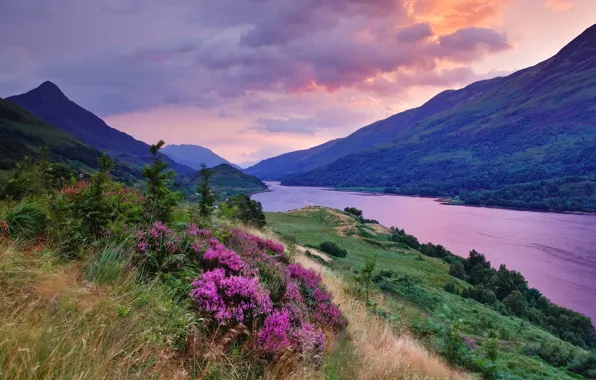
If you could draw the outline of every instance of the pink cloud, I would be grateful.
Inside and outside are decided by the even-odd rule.
[[[551,9],[555,11],[566,11],[572,9],[575,5],[575,1],[573,0],[546,0],[546,6]]]

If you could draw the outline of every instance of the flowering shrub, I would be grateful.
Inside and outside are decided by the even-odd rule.
[[[227,269],[231,273],[240,273],[244,269],[244,265],[241,258],[234,252],[228,249],[224,246],[220,244],[216,244],[216,245],[209,248],[207,250],[203,257],[204,260],[209,261],[216,261],[218,265]]]
[[[285,309],[281,311],[276,310],[265,319],[263,328],[258,335],[258,342],[262,350],[267,353],[273,353],[281,351],[291,346],[292,343],[290,335],[291,329],[289,310]]]
[[[294,334],[294,338],[296,342],[300,352],[313,358],[321,354],[324,348],[324,336],[321,330],[315,328],[312,324],[308,323],[304,323]]]
[[[191,288],[190,297],[197,301],[198,306],[201,310],[213,313],[215,320],[220,323],[233,321],[240,322],[247,322],[253,319],[257,315],[271,312],[272,306],[268,293],[264,290],[263,286],[259,283],[257,278],[249,278],[241,276],[227,276],[224,269],[218,268],[213,270],[205,272],[191,283]]]
[[[257,236],[251,235],[244,231],[239,229],[232,229],[229,237],[227,243],[233,247],[238,253],[248,256],[256,256],[267,253],[280,256],[284,254],[285,247],[281,244],[269,239],[263,239]]]
[[[298,264],[292,264],[287,267],[288,276],[293,279],[298,283],[300,291],[302,297],[307,300],[306,304],[314,319],[320,323],[336,327],[342,326],[343,322],[340,311],[337,306],[332,303],[332,298],[325,288],[322,284],[320,275],[313,270],[307,269]]]
[[[137,231],[136,238],[135,247],[138,253],[137,257],[146,271],[150,273],[179,269],[182,265],[184,261],[188,243],[182,236],[176,234],[162,222],[158,221],[153,224],[150,229],[143,231]]]

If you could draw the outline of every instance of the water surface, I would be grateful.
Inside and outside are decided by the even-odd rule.
[[[441,244],[456,254],[466,256],[472,248],[484,254],[494,267],[503,264],[522,273],[528,281],[530,286],[538,289],[553,302],[586,314],[596,321],[596,215],[561,214],[443,205],[429,198],[423,198],[330,191],[325,189],[308,187],[291,187],[281,186],[277,183],[267,183],[272,191],[253,195],[253,199],[260,201],[265,211],[280,212],[312,205],[318,205],[342,209],[349,206],[363,210],[365,217],[378,220],[383,225],[403,228],[422,242]]]

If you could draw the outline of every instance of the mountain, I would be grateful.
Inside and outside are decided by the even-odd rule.
[[[83,171],[90,172],[98,168],[97,158],[103,154],[98,150],[83,143],[59,129],[49,124],[43,120],[31,114],[16,104],[0,99],[0,172],[6,172],[14,168],[17,162],[21,160],[26,156],[35,157],[41,147],[46,146],[50,151],[50,159],[66,163]],[[121,179],[133,181],[141,177],[139,171],[127,165],[117,162],[113,174]]]
[[[10,97],[5,99],[22,107],[34,115],[63,130],[83,142],[100,150],[105,150],[113,157],[140,169],[146,164],[150,162],[149,146],[145,143],[137,140],[131,136],[107,125],[102,119],[70,100],[54,83],[46,81],[36,88],[24,94]],[[196,171],[187,166],[180,164],[169,158],[165,159],[176,172],[189,174]]]
[[[197,170],[201,170],[201,165],[204,164],[208,167],[211,168],[221,164],[228,164],[237,168],[236,166],[213,152],[209,149],[196,145],[182,144],[180,145],[168,145],[161,150],[165,154],[177,162],[185,165]]]
[[[256,177],[247,174],[237,169],[229,164],[221,164],[212,168],[213,172],[210,183],[211,188],[218,198],[222,199],[242,193],[249,194],[268,190],[268,186]],[[200,181],[201,176],[199,172],[190,175],[186,175],[179,179],[177,189],[183,193],[188,199],[192,199],[196,195],[191,191],[196,188],[196,184]]]
[[[474,83],[460,90],[450,90],[440,93],[421,107],[403,112],[364,128],[347,137],[311,149],[274,158],[248,169],[247,173],[257,173],[263,178],[277,178],[287,185],[354,187],[386,187],[388,192],[410,194],[459,196],[466,203],[528,208],[563,210],[596,210],[596,25],[588,29],[553,57],[537,65],[506,76]],[[286,162],[289,157],[299,161],[304,170]]]

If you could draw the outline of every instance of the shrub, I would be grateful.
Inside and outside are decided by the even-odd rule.
[[[319,274],[310,269],[306,269],[298,264],[292,264],[287,267],[286,272],[289,278],[293,279],[298,285],[299,294],[295,293],[296,288],[290,287],[285,291],[290,293],[288,298],[297,300],[304,299],[304,302],[312,315],[313,320],[320,324],[335,327],[343,326],[343,319],[339,310],[332,302],[332,297],[321,282],[322,280]]]
[[[568,369],[570,372],[578,374],[591,379],[596,379],[596,353],[585,354],[577,355],[571,362],[568,367]]]
[[[542,342],[538,343],[532,343],[525,345],[522,351],[525,355],[532,356],[538,356],[546,362],[556,367],[567,367],[574,358],[574,352],[567,347],[557,342]]]
[[[324,252],[333,256],[342,258],[347,256],[347,250],[344,249],[340,247],[335,243],[330,241],[326,241],[322,243],[321,243],[319,247],[320,250]]]
[[[406,233],[403,229],[399,229],[395,227],[391,227],[392,234],[390,238],[391,241],[404,244],[411,248],[416,249],[420,249],[420,244],[417,238],[413,236]]]
[[[195,300],[200,310],[211,313],[218,323],[233,321],[237,322],[248,323],[258,315],[266,314],[271,312],[272,306],[269,296],[257,279],[240,276],[228,276],[223,268],[218,268],[203,273],[191,283],[190,297]]]
[[[458,294],[457,289],[457,288],[454,282],[450,281],[444,284],[446,285],[443,286],[444,290],[445,290],[451,293]]]
[[[362,217],[363,213],[362,210],[360,210],[354,207],[346,207],[344,210],[345,212],[355,216],[358,217]]]
[[[463,263],[460,261],[454,261],[450,266],[449,274],[454,277],[464,280],[466,279],[466,274]]]
[[[199,243],[190,244],[186,235],[178,235],[171,229],[161,222],[154,222],[150,229],[137,231],[136,236],[135,247],[138,253],[135,257],[137,265],[145,272],[150,275],[180,269],[184,263],[188,252],[193,249],[203,249]]]
[[[292,344],[290,334],[291,330],[290,317],[289,311],[285,309],[281,311],[275,310],[268,316],[266,318],[264,322],[263,328],[258,334],[258,342],[262,350],[267,353],[273,353],[281,351],[288,347]]]

